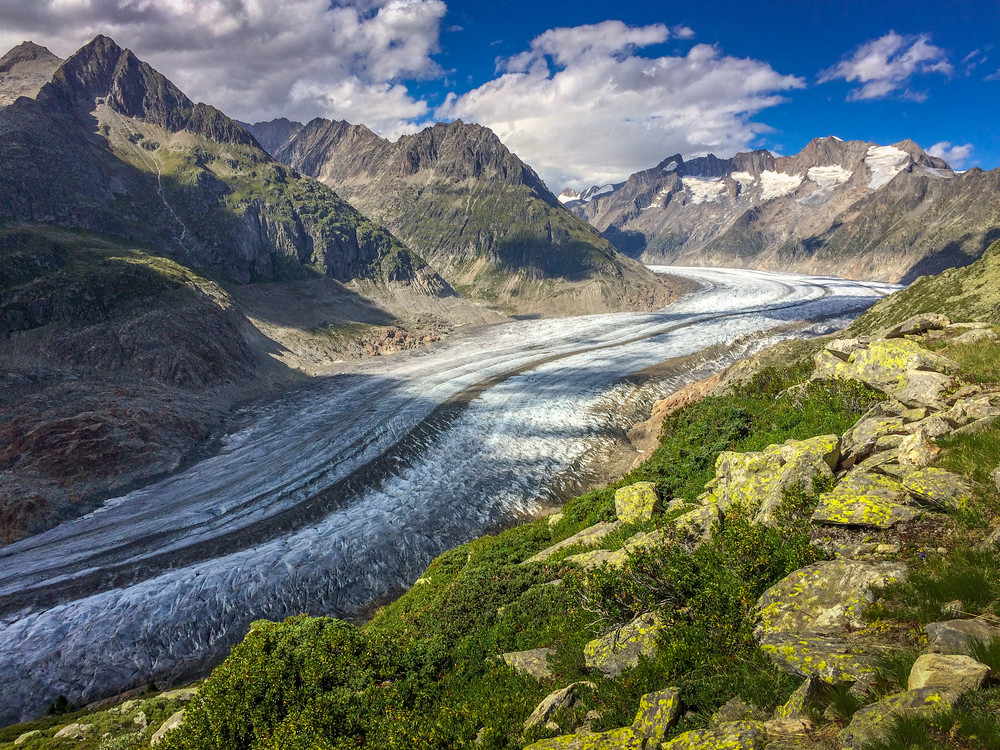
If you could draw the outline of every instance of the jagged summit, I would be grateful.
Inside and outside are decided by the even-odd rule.
[[[248,131],[210,105],[193,102],[163,75],[106,36],[99,35],[71,56],[55,72],[52,81],[44,86],[37,97],[40,102],[52,107],[89,113],[98,99],[118,113],[175,132],[186,130],[219,142],[254,146],[258,145]]]
[[[42,86],[49,81],[62,60],[46,48],[31,41],[26,41],[17,45],[0,58],[0,106],[6,106],[22,96],[34,97]]]

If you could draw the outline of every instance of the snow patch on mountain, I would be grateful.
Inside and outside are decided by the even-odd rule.
[[[676,161],[671,161],[663,168],[663,172],[667,173],[672,172],[676,170],[678,165]]]
[[[818,166],[809,168],[807,175],[809,179],[817,184],[821,189],[826,188],[833,188],[848,181],[852,177],[852,172],[838,165],[831,165],[829,166]]]
[[[872,174],[872,179],[868,185],[869,189],[876,190],[889,183],[897,174],[905,169],[910,163],[910,156],[905,152],[892,146],[870,146],[865,161]]]
[[[795,191],[800,185],[804,178],[802,175],[794,175],[766,170],[761,173],[762,194],[760,199],[765,200],[789,195]]]
[[[580,200],[582,194],[569,188],[562,191],[557,198],[563,205],[574,201]]]
[[[695,205],[711,202],[718,202],[726,190],[726,184],[717,178],[713,179],[703,179],[691,177],[684,177],[681,181],[684,188],[688,190],[692,195],[691,202]]]
[[[756,183],[756,178],[751,174],[747,172],[733,172],[730,176],[742,186],[745,190],[751,187]]]

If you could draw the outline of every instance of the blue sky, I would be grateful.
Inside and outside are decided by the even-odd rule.
[[[621,179],[678,151],[689,157],[710,151],[723,156],[754,146],[794,154],[812,138],[828,134],[886,144],[909,138],[949,160],[956,168],[1000,166],[1000,137],[994,120],[1000,104],[1000,47],[993,47],[1000,24],[1000,2],[980,0],[961,2],[776,2],[752,7],[743,2],[544,2],[521,0],[186,0],[139,4],[125,0],[8,0],[0,6],[0,43],[8,47],[28,37],[66,56],[98,32],[108,34],[165,73],[194,98],[211,102],[239,119],[327,117],[365,123],[390,138],[442,119],[462,118],[491,126],[512,149],[534,166],[553,189]]]

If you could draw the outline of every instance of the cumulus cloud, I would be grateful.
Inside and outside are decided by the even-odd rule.
[[[926,152],[932,156],[944,159],[947,163],[954,168],[962,168],[970,158],[974,149],[973,144],[969,143],[963,145],[953,144],[947,141],[944,141],[933,144]]]
[[[932,44],[928,34],[912,35],[901,35],[891,31],[885,36],[862,45],[836,65],[820,74],[819,83],[840,79],[863,84],[848,95],[848,101],[882,99],[899,92],[900,97],[923,102],[927,97],[926,92],[914,92],[908,87],[915,74],[936,73],[950,75],[953,70],[946,51]]]
[[[636,55],[637,49],[662,43],[673,37],[689,38],[691,29],[672,30],[660,24],[633,28],[615,20],[599,24],[549,30],[532,41],[529,50],[501,62],[497,78],[460,96],[451,95],[438,111],[438,117],[471,120],[489,126],[515,152],[538,170],[549,186],[557,190],[567,184],[575,187],[620,180],[638,169],[649,167],[672,153],[729,155],[745,147],[768,127],[750,119],[761,110],[784,101],[781,92],[805,86],[801,78],[777,73],[766,62],[724,56],[715,46],[695,45],[687,54],[649,58]]]
[[[438,49],[441,22],[447,9],[443,0],[275,0],[8,0],[0,5],[0,47],[6,49],[28,37],[65,57],[99,33],[107,34],[163,72],[194,99],[206,101],[243,120],[284,116],[306,120],[318,115],[364,123],[391,136],[430,114],[427,104],[413,95],[401,81],[430,78],[442,74],[432,56]]]

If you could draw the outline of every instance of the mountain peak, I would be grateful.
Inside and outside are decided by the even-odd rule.
[[[46,48],[28,40],[17,45],[0,58],[0,106],[5,106],[12,103],[22,96],[35,97],[39,91],[50,79],[62,61]]]
[[[15,46],[0,58],[0,73],[8,72],[17,65],[34,62],[51,62],[57,64],[62,61],[48,49],[29,40]]]

